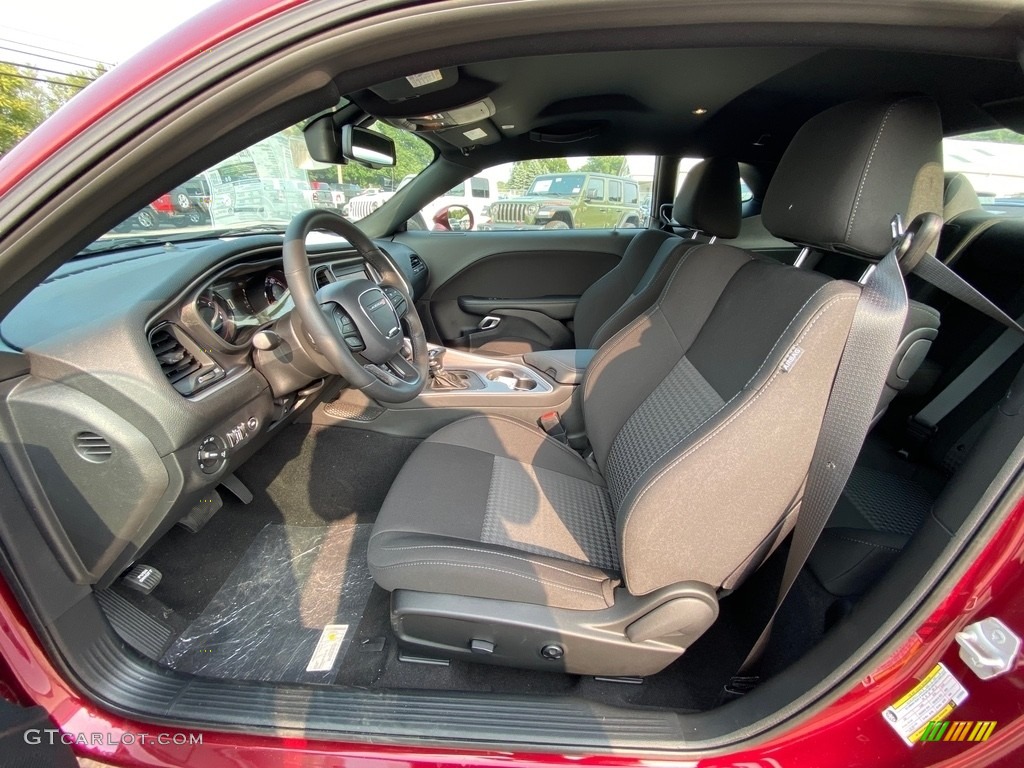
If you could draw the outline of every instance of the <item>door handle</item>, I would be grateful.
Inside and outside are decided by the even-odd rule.
[[[478,330],[490,330],[495,328],[501,323],[501,318],[493,315],[488,315],[483,318],[478,325]]]

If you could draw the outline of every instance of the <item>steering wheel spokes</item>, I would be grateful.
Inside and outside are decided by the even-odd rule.
[[[414,398],[422,391],[427,379],[427,348],[424,332],[416,311],[410,311],[412,301],[405,278],[388,256],[375,245],[353,224],[329,211],[311,210],[299,214],[291,223],[285,236],[284,255],[285,274],[300,317],[317,350],[337,372],[375,399],[385,402],[403,402]],[[345,237],[367,262],[368,271],[376,280],[361,278],[330,283],[316,291],[310,271],[304,238],[314,229],[325,229]],[[409,360],[402,353],[405,342],[403,324],[407,330],[412,353]]]

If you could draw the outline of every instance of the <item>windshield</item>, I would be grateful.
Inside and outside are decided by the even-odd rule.
[[[527,194],[529,196],[573,196],[579,194],[584,181],[584,174],[563,174],[559,175],[538,176],[531,185]]]
[[[396,142],[397,160],[395,167],[373,169],[354,164],[342,165],[319,163],[309,155],[300,125],[289,127],[219,162],[153,200],[83,250],[84,255],[113,249],[211,237],[225,234],[240,235],[249,232],[283,231],[296,214],[310,208],[324,208],[356,220],[372,212],[433,161],[433,149],[417,136],[378,122],[369,127],[390,136]]]

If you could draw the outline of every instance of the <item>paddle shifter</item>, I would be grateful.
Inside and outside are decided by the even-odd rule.
[[[432,389],[465,389],[469,386],[465,381],[445,370],[443,366],[443,361],[446,351],[445,347],[437,347],[431,346],[428,352],[429,372]]]

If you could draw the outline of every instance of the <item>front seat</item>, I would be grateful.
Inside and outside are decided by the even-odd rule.
[[[741,200],[739,167],[735,160],[720,157],[703,160],[688,172],[673,204],[672,217],[680,229],[690,232],[690,240],[658,230],[644,230],[632,239],[619,263],[587,289],[580,297],[573,319],[573,349],[596,349],[652,305],[658,297],[679,258],[703,236],[712,239],[737,237],[741,222]],[[539,343],[531,339],[504,337],[474,344],[473,352],[490,355],[518,355],[544,349]]]
[[[717,617],[719,596],[754,571],[793,525],[833,380],[860,294],[860,285],[781,264],[726,245],[704,244],[686,252],[657,302],[600,348],[586,374],[581,395],[592,456],[589,461],[530,424],[497,415],[474,415],[440,429],[414,451],[390,489],[369,542],[368,563],[376,583],[392,592],[392,624],[401,642],[419,652],[581,674],[642,676],[656,673],[680,655]],[[785,153],[766,197],[763,221],[776,236],[806,245],[878,260],[892,245],[891,219],[941,209],[941,133],[937,108],[923,97],[896,100],[855,102],[830,109],[806,123]]]

